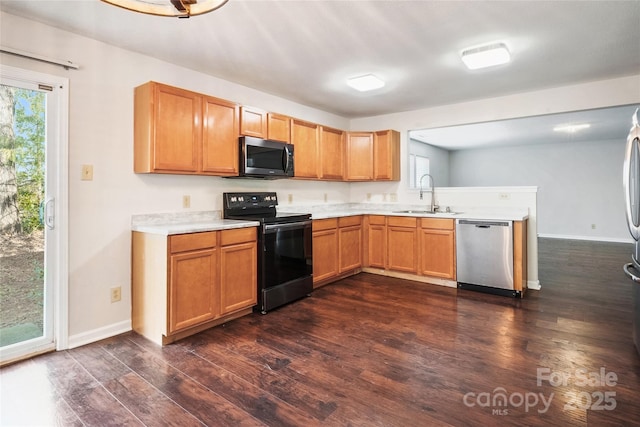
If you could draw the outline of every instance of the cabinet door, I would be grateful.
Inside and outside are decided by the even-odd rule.
[[[424,275],[451,279],[455,279],[455,240],[454,231],[450,230],[426,229],[421,229],[421,233],[420,244],[421,248],[420,265],[420,274]]]
[[[171,254],[170,259],[169,306],[168,330],[170,334],[215,318],[219,315],[218,295],[219,291],[217,274],[218,270],[218,253],[216,248]]]
[[[418,246],[417,229],[414,227],[408,227],[388,226],[387,231],[388,253],[387,251],[388,268],[391,270],[413,273],[417,273],[417,252]]]
[[[281,141],[289,143],[290,141],[290,125],[291,119],[287,116],[271,113],[267,113],[267,119],[268,139],[273,140]]]
[[[337,228],[332,228],[313,232],[312,242],[313,248],[313,280],[314,284],[323,280],[332,278],[338,275],[338,235]]]
[[[330,180],[342,180],[344,175],[345,140],[345,132],[340,130],[333,129],[325,127],[320,127],[320,153],[321,163],[320,178]]]
[[[369,224],[368,229],[368,267],[386,268],[387,230],[386,225],[374,224]]]
[[[238,136],[238,108],[237,104],[211,97],[205,97],[203,104],[203,133],[202,172],[219,175],[238,176],[239,149]]]
[[[225,314],[245,308],[251,307],[257,304],[257,242],[250,242],[221,247],[221,273],[220,294],[221,314]]]
[[[251,107],[243,106],[240,109],[240,134],[243,135],[261,138],[267,138],[267,112]]]
[[[398,131],[387,130],[374,133],[374,180],[400,180],[400,141]]]
[[[293,119],[291,126],[291,142],[294,146],[295,160],[295,177],[306,178],[319,178],[319,126],[316,124]]]
[[[347,151],[346,155],[347,163],[347,180],[358,180],[362,181],[373,180],[374,174],[374,170],[373,161],[374,157],[373,142],[373,134],[369,132],[349,132],[347,135]]]
[[[153,123],[152,138],[153,151],[151,162],[153,171],[182,172],[196,173],[199,168],[201,132],[202,98],[199,94],[173,87],[158,84],[154,84],[154,105],[152,117]]]
[[[339,237],[339,273],[355,269],[360,268],[362,264],[362,227],[358,225],[354,226],[342,227],[338,229]]]

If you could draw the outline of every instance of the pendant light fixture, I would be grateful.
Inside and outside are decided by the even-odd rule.
[[[146,14],[183,18],[199,15],[210,12],[219,8],[225,4],[228,0],[100,0],[106,3],[111,4],[129,10]]]

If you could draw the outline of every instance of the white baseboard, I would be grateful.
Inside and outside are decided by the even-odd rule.
[[[527,281],[527,288],[533,290],[540,290],[541,288],[541,286],[539,280],[534,280],[536,281]]]
[[[547,234],[539,233],[538,236],[540,238],[565,239],[572,240],[583,240],[604,242],[621,243],[633,243],[634,241],[631,237],[627,238],[602,237],[592,236],[561,235],[559,234]]]
[[[95,342],[104,339],[123,333],[127,332],[132,330],[131,319],[117,323],[71,336],[69,336],[68,343],[68,349],[74,348]]]

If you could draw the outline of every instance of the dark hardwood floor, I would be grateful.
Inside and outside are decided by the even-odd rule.
[[[499,425],[546,426],[640,426],[640,360],[631,339],[631,283],[620,270],[629,257],[632,245],[539,239],[541,292],[531,291],[523,300],[453,289],[362,273],[315,291],[313,296],[264,315],[254,314],[161,348],[132,332],[73,350],[49,354],[0,369],[1,425],[167,425],[374,426],[476,426]]]

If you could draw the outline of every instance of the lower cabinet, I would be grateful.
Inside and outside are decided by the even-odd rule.
[[[365,228],[366,240],[364,246],[365,246],[366,260],[365,266],[386,269],[387,233],[386,216],[378,215],[368,215],[365,220]]]
[[[456,276],[455,251],[455,224],[453,219],[421,218],[419,231],[420,237],[420,252],[419,274],[423,275],[455,280]]]
[[[338,242],[337,219],[332,217],[332,219],[314,220],[312,224],[313,270],[313,279],[314,285],[320,282],[336,277],[339,273]]]
[[[257,243],[256,227],[166,236],[148,233],[132,232],[132,326],[135,331],[159,344],[166,344],[236,317],[250,313],[257,300]]]
[[[387,218],[387,269],[409,273],[417,274],[418,247],[417,218],[409,217],[395,217],[391,216]]]
[[[362,265],[362,216],[349,216],[351,217],[333,218],[313,221],[313,276],[314,287],[320,286],[338,278],[346,276],[355,271],[359,271]]]
[[[338,235],[339,269],[339,273],[343,273],[349,271],[361,268],[362,264],[362,216],[349,216],[347,217],[342,217],[338,219]]]

